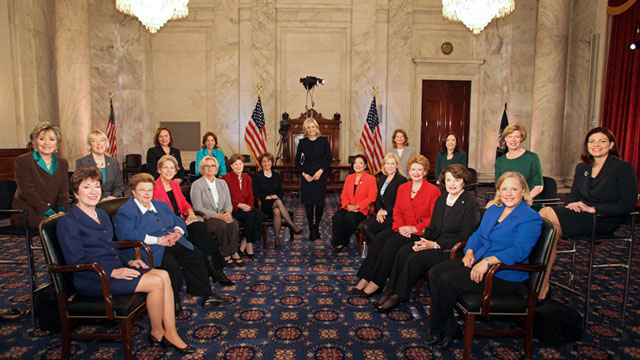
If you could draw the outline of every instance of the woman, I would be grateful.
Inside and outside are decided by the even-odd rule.
[[[576,166],[573,184],[570,192],[565,201],[566,206],[548,207],[541,209],[540,215],[550,220],[556,228],[556,238],[539,298],[546,299],[549,287],[548,283],[556,253],[556,245],[561,236],[570,237],[581,235],[591,234],[593,221],[593,214],[622,214],[632,212],[636,203],[638,186],[635,170],[631,164],[620,159],[615,137],[608,128],[596,127],[588,132],[585,137],[581,158],[582,162]],[[600,218],[598,222],[597,232],[602,233],[610,233],[616,230],[624,218]]]
[[[217,136],[213,132],[209,131],[204,134],[202,141],[202,150],[196,153],[195,170],[197,176],[201,175],[200,172],[199,165],[202,160],[205,156],[211,156],[215,157],[218,162],[218,164],[222,164],[218,172],[218,176],[225,175],[227,172],[225,164],[225,159],[224,155],[222,151],[218,149],[218,143]]]
[[[429,162],[427,158],[421,155],[414,155],[408,161],[408,173],[412,180],[399,186],[393,214],[393,222],[392,227],[384,230],[376,236],[367,257],[363,262],[357,274],[361,279],[357,285],[348,291],[353,295],[370,297],[385,285],[398,250],[404,245],[419,241],[419,236],[430,223],[434,205],[441,192],[436,186],[427,182],[425,178],[429,169]]]
[[[169,276],[165,270],[151,269],[143,260],[130,260],[121,252],[115,250],[113,242],[113,228],[108,215],[105,211],[95,208],[102,195],[101,187],[102,181],[100,172],[95,167],[84,167],[76,170],[71,179],[71,188],[77,201],[68,214],[60,219],[57,225],[57,233],[66,264],[76,264],[97,262],[109,277],[109,289],[113,295],[127,294],[137,292],[147,293],[147,310],[151,325],[151,331],[147,339],[151,346],[171,346],[184,355],[193,353],[197,350],[183,342],[177,331],[173,306],[174,299]],[[86,296],[103,297],[100,279],[96,273],[87,271],[73,273],[73,282],[78,292]]]
[[[372,242],[376,235],[382,231],[392,226],[393,218],[393,209],[395,205],[398,187],[406,182],[406,178],[402,174],[402,169],[398,168],[399,160],[398,156],[393,153],[388,153],[383,160],[382,176],[377,180],[377,193],[375,205],[375,216],[369,216],[358,225],[358,230]]]
[[[369,215],[369,205],[375,201],[376,197],[376,181],[374,176],[366,172],[367,162],[364,155],[358,153],[355,157],[352,167],[353,172],[346,177],[341,196],[340,208],[336,212],[332,218],[333,245],[336,253],[340,253],[348,246],[350,237],[356,229],[359,223]]]
[[[13,209],[27,210],[28,216],[28,227],[37,229],[43,220],[53,215],[65,213],[69,208],[68,164],[66,159],[54,156],[61,141],[61,134],[59,129],[48,122],[40,122],[33,130],[30,137],[34,148],[33,152],[26,153],[17,157],[14,165],[17,187],[12,204]],[[24,216],[20,214],[12,214],[11,219],[13,226],[24,227]]]
[[[222,270],[225,265],[223,258],[220,253],[218,241],[208,230],[204,222],[198,220],[191,206],[186,200],[178,183],[172,180],[175,175],[178,165],[176,159],[169,155],[164,155],[158,162],[158,171],[161,175],[156,181],[153,198],[157,200],[163,201],[169,205],[176,216],[178,216],[185,220],[187,227],[188,240],[197,246],[204,254],[209,275],[216,282],[223,286],[231,286],[235,284],[226,276]]]
[[[154,144],[155,146],[148,149],[146,158],[147,172],[152,175],[155,179],[159,177],[159,173],[157,171],[157,163],[160,158],[165,155],[171,155],[177,160],[179,169],[174,180],[180,184],[187,177],[183,166],[179,149],[172,147],[173,143],[173,139],[170,130],[165,127],[159,127],[154,134]]]
[[[218,163],[214,157],[210,156],[206,156],[201,161],[199,167],[200,172],[203,176],[192,184],[190,192],[190,197],[195,211],[200,212],[207,218],[205,219],[198,215],[198,219],[205,222],[208,228],[217,238],[221,246],[221,252],[228,266],[245,266],[238,253],[239,239],[239,226],[237,221],[232,217],[231,213],[232,209],[231,197],[227,183],[223,180],[216,178]]]
[[[179,295],[183,272],[188,294],[202,296],[202,307],[208,307],[227,303],[229,299],[219,297],[212,292],[204,257],[201,251],[195,248],[191,242],[187,240],[186,225],[183,219],[177,216],[165,202],[153,199],[155,181],[151,175],[144,173],[140,173],[133,176],[129,182],[129,188],[135,198],[122,205],[114,217],[114,226],[117,239],[124,240],[142,241],[150,245],[153,255],[154,262],[160,268],[167,270],[170,277],[174,295],[175,310],[178,314],[182,312]]]
[[[247,174],[243,173],[244,165],[242,155],[237,153],[228,158],[233,171],[221,177],[228,184],[233,210],[232,215],[244,229],[245,236],[240,245],[240,252],[245,254],[249,257],[254,257],[254,252],[253,245],[260,242],[262,238],[262,224],[264,221],[264,213],[254,208],[254,201],[252,181],[251,177]]]
[[[407,133],[404,129],[395,129],[392,134],[392,145],[393,147],[392,152],[397,155],[400,160],[400,169],[407,169],[408,160],[414,155],[416,154],[415,148],[409,146],[409,143]],[[405,175],[409,180],[411,179],[410,174]]]
[[[459,149],[459,139],[455,133],[450,132],[446,134],[441,142],[441,147],[442,151],[437,153],[436,165],[434,174],[436,179],[439,181],[442,170],[448,165],[459,164],[465,167],[467,166],[467,153]]]
[[[466,167],[459,164],[447,165],[440,175],[439,183],[446,191],[436,200],[430,224],[425,230],[420,240],[412,244],[406,244],[398,252],[384,294],[376,306],[378,312],[385,312],[397,306],[400,301],[405,301],[409,299],[411,288],[425,272],[435,265],[449,259],[451,248],[460,241],[466,241],[476,228],[480,220],[479,213],[479,205],[472,194],[463,190],[471,183],[471,174]]]
[[[101,131],[96,129],[89,132],[87,139],[87,144],[91,153],[76,160],[76,169],[83,167],[96,167],[102,174],[102,196],[101,201],[109,200],[118,197],[124,196],[124,186],[120,166],[116,158],[106,155],[105,152],[109,145],[108,137]]]
[[[543,191],[543,177],[541,164],[538,155],[521,147],[521,144],[525,141],[527,136],[525,127],[519,124],[511,124],[506,127],[502,134],[502,140],[506,145],[508,149],[507,153],[499,157],[495,162],[495,175],[496,183],[502,174],[508,171],[516,171],[522,174],[525,178],[530,191],[531,197],[534,198]],[[492,205],[492,202],[488,202],[487,208]]]
[[[453,314],[458,295],[464,292],[484,292],[484,276],[491,266],[500,263],[510,266],[519,263],[527,263],[529,255],[540,235],[542,226],[542,218],[530,207],[532,201],[525,177],[518,172],[510,171],[503,174],[496,183],[496,194],[493,205],[484,214],[480,226],[469,239],[464,250],[464,257],[443,262],[433,267],[429,272],[429,282],[433,303],[431,314],[430,332],[425,341],[426,345],[434,345],[438,348],[447,348],[460,331]],[[493,293],[510,293],[517,292],[524,286],[524,282],[529,276],[527,272],[512,270],[498,271],[493,279]]]
[[[274,229],[275,248],[280,246],[280,232],[283,218],[287,222],[295,234],[299,234],[302,230],[296,226],[290,216],[289,211],[285,206],[282,200],[284,194],[280,174],[272,170],[274,162],[274,157],[271,153],[267,152],[260,155],[259,161],[263,170],[256,172],[253,176],[253,195],[261,200],[262,210],[266,216],[273,217]]]
[[[323,213],[325,200],[327,172],[332,161],[332,154],[327,138],[322,136],[317,122],[312,118],[307,118],[303,124],[303,134],[305,137],[299,141],[296,153],[295,163],[297,168],[300,173],[300,195],[301,203],[305,205],[306,215],[309,227],[309,236],[308,240],[313,242],[317,239],[321,239],[319,227]]]

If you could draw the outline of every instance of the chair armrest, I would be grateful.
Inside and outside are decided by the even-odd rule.
[[[546,270],[546,265],[538,264],[515,264],[511,266],[508,266],[502,263],[498,263],[491,266],[485,275],[485,287],[482,296],[482,316],[487,316],[490,311],[490,304],[492,295],[493,279],[496,273],[501,270],[516,270],[530,272],[537,272]]]
[[[453,247],[452,246],[450,257],[451,260],[455,259],[457,251],[464,248],[466,246],[467,242],[468,241],[464,241],[456,243]]]
[[[209,218],[209,217],[205,215],[202,211],[196,210],[194,210],[194,214],[201,217],[205,220]]]
[[[631,217],[636,216],[640,213],[637,211],[631,211],[633,212],[625,213],[611,213],[605,214],[595,213],[594,216],[596,219],[599,218],[606,218],[625,217]]]
[[[140,255],[139,250],[140,248],[144,250],[147,255],[148,261],[148,266],[152,268],[153,266],[153,255],[151,249],[149,245],[143,242],[139,241],[114,241],[119,247],[119,249],[136,248],[136,258],[140,260]]]
[[[255,206],[255,208],[262,211],[262,201],[256,196],[254,196],[255,202],[254,200]]]

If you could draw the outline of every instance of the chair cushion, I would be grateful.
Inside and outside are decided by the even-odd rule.
[[[85,296],[78,293],[70,297],[67,306],[67,313],[69,317],[106,317],[104,301],[103,297],[93,297]],[[116,317],[127,317],[145,305],[146,293],[134,293],[122,295],[113,296],[114,302],[114,306]]]
[[[11,226],[3,226],[1,227],[0,228],[0,235],[21,236],[26,236],[24,228]],[[38,233],[38,229],[31,229],[31,232],[32,236],[36,236]]]
[[[528,305],[528,297],[519,292],[517,293],[493,293],[490,305],[490,314],[526,314]],[[458,304],[468,312],[470,313],[479,314],[482,310],[482,293],[474,292],[465,292],[458,296]]]

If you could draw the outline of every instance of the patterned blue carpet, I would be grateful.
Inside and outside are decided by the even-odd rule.
[[[215,286],[215,292],[233,299],[228,306],[204,310],[200,307],[199,298],[183,299],[185,315],[176,321],[180,332],[186,342],[199,348],[198,352],[184,359],[452,359],[462,357],[462,341],[455,342],[450,350],[441,351],[422,344],[428,325],[428,286],[423,286],[423,296],[404,304],[388,314],[378,314],[369,306],[371,299],[352,297],[346,291],[359,280],[354,275],[361,261],[354,244],[345,252],[335,256],[329,244],[331,216],[334,211],[337,197],[329,194],[322,229],[323,241],[306,242],[306,231],[292,242],[285,241],[280,249],[274,249],[270,231],[270,249],[257,248],[257,254],[244,269],[224,270],[238,285],[226,288]],[[593,313],[590,319],[589,330],[579,342],[550,347],[534,339],[534,357],[538,359],[619,359],[640,358],[640,310],[638,306],[639,284],[637,263],[633,270],[626,328],[619,328],[623,273],[615,270],[597,270],[595,279]],[[16,322],[0,322],[0,359],[54,359],[60,356],[60,335],[33,330],[29,318]],[[15,265],[1,265],[0,270],[0,308],[27,307],[29,299],[26,269]],[[524,359],[522,340],[514,338],[476,338],[472,347],[475,359]],[[105,341],[74,341],[72,347],[72,359],[122,359],[121,343]],[[149,347],[145,340],[149,331],[149,319],[143,318],[134,329],[134,356],[139,359],[180,359],[180,353]],[[0,259],[24,259],[22,243],[8,237],[0,237]],[[293,205],[297,223],[306,226],[303,207]],[[553,277],[561,277],[562,269],[568,267],[568,260],[560,259]],[[609,257],[621,256],[622,250],[612,247],[600,252]],[[49,281],[42,266],[43,258],[38,254],[39,276],[42,281]],[[583,285],[585,270],[583,265],[579,267],[578,285]],[[583,302],[575,299],[571,306],[581,312]],[[566,302],[564,295],[556,291],[553,298]],[[578,265],[587,263],[583,256],[578,258]]]

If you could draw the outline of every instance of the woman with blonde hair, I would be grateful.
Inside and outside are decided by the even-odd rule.
[[[122,176],[119,163],[116,158],[106,155],[106,150],[109,146],[109,141],[105,133],[99,130],[95,129],[90,131],[87,137],[87,143],[90,154],[76,160],[76,169],[83,167],[93,167],[99,170],[102,174],[102,196],[101,201],[112,199],[116,197],[120,197],[124,195],[124,185],[122,180]]]

